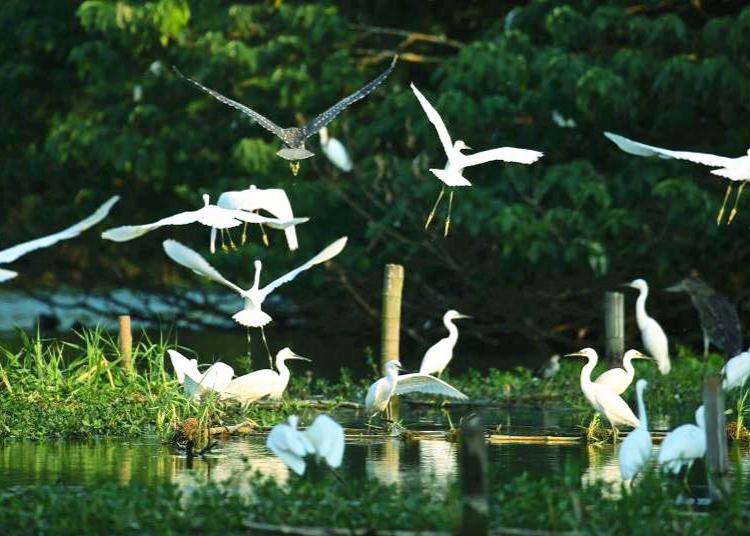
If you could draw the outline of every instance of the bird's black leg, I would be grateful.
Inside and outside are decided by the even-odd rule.
[[[429,214],[424,227],[426,229],[428,228],[433,218],[437,208],[444,194],[445,187],[443,186],[435,203],[430,213]]]
[[[733,207],[730,213],[728,220],[728,224],[731,224],[737,212],[737,207],[739,199],[746,184],[746,181],[743,181],[739,187],[738,190]]]
[[[272,358],[271,354],[266,338],[263,325],[260,328],[263,342],[267,351],[268,356],[269,360],[269,366],[272,370],[273,368]]]
[[[452,208],[454,191],[452,189],[449,194],[449,201],[447,217],[445,222],[444,233],[444,237],[447,237],[449,231],[450,225]]]
[[[716,221],[717,225],[720,225],[723,218],[724,211],[729,196],[731,192],[732,186],[731,181],[728,186],[724,197],[723,202],[717,215],[717,219]]]

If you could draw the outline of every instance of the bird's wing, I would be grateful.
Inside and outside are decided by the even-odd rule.
[[[336,167],[345,172],[350,172],[353,168],[353,163],[351,157],[342,142],[335,138],[330,138],[326,144],[322,145],[323,151],[326,156]]]
[[[289,272],[268,284],[262,290],[263,293],[268,294],[280,286],[291,281],[300,273],[310,268],[315,265],[328,261],[340,253],[344,248],[347,241],[347,237],[342,237],[335,241],[305,263],[297,268]]]
[[[343,428],[335,421],[326,415],[319,415],[308,429],[304,432],[312,444],[318,456],[324,458],[330,467],[335,468],[340,466],[342,462],[345,442]]]
[[[199,210],[195,211],[188,211],[164,218],[152,223],[140,225],[124,226],[110,229],[103,232],[101,236],[105,239],[117,242],[124,242],[134,239],[160,227],[171,225],[185,225],[197,222],[199,219]]]
[[[93,214],[73,225],[59,232],[14,246],[10,248],[0,251],[0,264],[4,264],[12,262],[18,258],[34,250],[51,246],[59,241],[72,238],[77,236],[82,232],[95,225],[107,216],[112,206],[119,200],[119,196],[113,196],[99,207]]]
[[[195,378],[200,378],[200,373],[198,369],[196,360],[190,360],[179,352],[171,349],[166,351],[170,358],[171,362],[179,383],[183,384],[186,376],[191,376]]]
[[[272,429],[267,439],[267,447],[272,451],[289,467],[296,473],[300,475],[304,473],[306,465],[304,458],[306,452],[300,449],[301,443],[298,437],[299,432],[287,424],[279,424]]]
[[[206,390],[213,390],[221,393],[229,384],[231,382],[234,375],[234,371],[232,367],[222,362],[216,362],[210,366],[202,376],[200,382],[201,387]]]
[[[14,278],[18,275],[18,273],[13,271],[2,269],[0,269],[0,282],[4,282]]]
[[[199,254],[193,250],[174,240],[164,240],[163,246],[166,253],[172,260],[190,269],[197,274],[224,285],[241,294],[245,291],[226,279]]]
[[[418,89],[412,82],[411,88],[416,96],[429,120],[434,126],[447,156],[452,152],[453,144],[450,135],[440,115],[437,111]]]
[[[224,398],[235,398],[249,402],[255,401],[268,395],[279,378],[278,374],[274,371],[270,369],[262,369],[244,375],[234,379],[228,384],[224,391]]]
[[[742,342],[741,325],[736,308],[728,299],[717,292],[701,296],[691,296],[698,312],[702,327],[706,332],[713,343],[731,355],[738,355],[742,350]]]
[[[424,374],[414,373],[412,374],[400,375],[393,395],[408,394],[406,393],[418,392],[443,396],[459,399],[467,399],[467,396],[447,383],[433,376]]]
[[[635,427],[638,420],[629,405],[616,393],[606,386],[597,385],[595,396],[596,400],[600,406],[607,409],[610,414],[614,417],[630,423]]]
[[[394,68],[398,56],[394,56],[393,60],[387,69],[376,78],[368,83],[357,91],[342,99],[303,127],[303,131],[305,138],[309,138],[333,120],[346,108],[355,102],[365,97],[379,86],[388,76]]]
[[[628,139],[616,134],[605,132],[604,135],[618,146],[623,151],[634,155],[650,157],[655,156],[662,158],[670,158],[684,160],[712,167],[731,167],[736,159],[704,153],[681,151],[675,151],[648,145]]]
[[[264,128],[279,137],[283,137],[283,128],[279,126],[264,116],[256,112],[250,108],[219,93],[182,74],[177,68],[173,66],[174,71],[181,77],[213,97],[217,100],[225,104],[238,110],[258,123]]]
[[[252,224],[263,224],[276,229],[283,229],[310,221],[307,217],[285,219],[266,217],[253,212],[250,212],[242,210],[228,210],[232,217],[239,220]]]
[[[734,181],[746,181],[750,180],[750,164],[745,166],[739,166],[729,167],[712,170],[711,173]]]
[[[543,156],[543,153],[532,150],[509,147],[503,147],[488,150],[468,155],[464,155],[461,161],[461,165],[465,167],[470,167],[492,161],[502,161],[529,164],[533,163]]]

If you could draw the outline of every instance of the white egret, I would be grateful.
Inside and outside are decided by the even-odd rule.
[[[198,400],[208,393],[215,392],[221,395],[230,383],[234,374],[232,367],[222,362],[217,362],[213,364],[202,374],[198,370],[197,360],[194,359],[190,360],[180,353],[175,350],[169,349],[168,353],[179,383],[182,384],[187,396]]]
[[[387,409],[391,396],[417,392],[438,395],[463,400],[467,399],[467,396],[447,383],[431,375],[416,373],[399,375],[399,370],[403,370],[399,361],[391,360],[384,365],[385,376],[379,379],[368,388],[365,401],[366,410],[370,415],[370,420],[379,413]]]
[[[279,188],[264,189],[258,188],[254,185],[250,185],[248,189],[240,191],[228,191],[221,194],[217,201],[217,206],[227,209],[253,212],[263,210],[269,213],[275,218],[286,221],[296,221],[294,216],[289,198],[284,190]],[[295,224],[284,229],[288,247],[292,251],[298,249],[298,242]],[[211,247],[213,252],[216,234],[216,228],[211,228]],[[264,231],[263,235],[264,241],[267,245],[267,238]],[[242,242],[244,242],[245,232],[243,228]],[[260,228],[264,230],[261,223]]]
[[[539,366],[534,375],[544,380],[548,380],[552,378],[557,375],[561,368],[560,361],[560,354],[554,354],[548,359]]]
[[[651,457],[652,443],[651,433],[648,430],[648,421],[644,398],[644,391],[647,387],[647,381],[640,378],[636,384],[636,392],[638,407],[638,417],[640,422],[639,426],[630,432],[624,440],[619,450],[619,463],[621,475],[623,480],[632,480],[636,474],[644,470],[647,466]]]
[[[724,391],[729,391],[738,388],[743,388],[750,374],[750,350],[730,358],[722,369],[723,381],[722,386]]]
[[[272,228],[283,229],[308,221],[308,218],[295,218],[287,220],[266,217],[242,210],[231,210],[210,204],[210,199],[208,194],[203,195],[204,206],[197,210],[184,212],[144,225],[123,226],[107,230],[102,233],[102,238],[118,242],[122,242],[132,240],[154,230],[164,226],[183,225],[198,223],[222,231],[222,243],[224,230],[236,227],[246,223],[267,225]],[[213,237],[210,244],[212,253],[215,251]]]
[[[622,398],[608,387],[594,383],[591,379],[591,374],[598,361],[598,354],[591,348],[585,348],[577,352],[567,355],[566,357],[578,356],[587,358],[588,361],[581,371],[580,380],[580,386],[584,395],[594,409],[608,420],[614,430],[619,425],[625,425],[633,427],[639,426],[640,422],[628,405]]]
[[[343,428],[331,418],[325,415],[319,415],[310,427],[302,431],[297,429],[299,418],[293,415],[288,418],[288,422],[276,425],[269,434],[266,444],[282,461],[296,473],[300,475],[304,474],[307,464],[311,460],[319,464],[324,461],[330,468],[338,468],[342,463],[345,444]]]
[[[674,159],[685,160],[712,168],[722,168],[713,170],[712,173],[726,178],[732,181],[742,181],[732,210],[728,220],[730,224],[736,215],[736,209],[739,198],[746,183],[750,178],[750,150],[744,155],[736,158],[726,157],[705,153],[682,151],[676,151],[643,144],[609,132],[603,134],[618,146],[622,151],[635,155],[649,157],[657,156],[664,159]],[[721,223],[726,204],[732,189],[732,183],[730,182],[727,188],[722,205],[717,216],[717,224]]]
[[[453,188],[471,186],[471,182],[462,175],[465,168],[493,161],[501,161],[528,164],[533,163],[544,155],[538,151],[508,147],[496,148],[468,155],[461,153],[466,149],[471,149],[460,139],[453,142],[445,124],[440,115],[412,82],[411,88],[421,105],[430,122],[434,125],[447,158],[447,163],[444,169],[429,169],[437,178],[444,183],[437,200],[425,223],[425,228],[428,227],[445,192],[446,185],[450,188],[448,212],[444,229],[444,236],[448,234],[453,198]]]
[[[63,230],[56,233],[52,234],[16,245],[7,249],[0,251],[0,265],[4,264],[8,264],[29,253],[35,250],[49,247],[60,241],[70,239],[76,237],[84,231],[97,224],[106,217],[114,204],[118,202],[120,196],[113,196],[100,206],[96,211],[86,218]],[[0,269],[0,282],[4,282],[17,276],[17,272],[8,270]]]
[[[646,312],[645,306],[648,295],[649,288],[645,280],[641,279],[636,279],[631,282],[624,285],[639,290],[639,295],[636,302],[636,321],[641,334],[642,343],[648,355],[652,356],[657,363],[658,368],[662,374],[668,374],[671,369],[671,364],[669,356],[668,341],[667,337],[663,330],[656,320],[649,316]]]
[[[670,432],[664,439],[660,447],[657,458],[658,464],[672,474],[678,474],[684,465],[689,470],[695,460],[704,457],[706,450],[706,441],[704,411],[704,406],[702,405],[695,411],[695,420],[698,425],[686,424],[679,426]]]
[[[299,360],[310,361],[310,359],[295,354],[290,348],[286,347],[278,352],[275,359],[276,371],[269,369],[261,369],[236,378],[229,382],[222,393],[222,399],[233,399],[244,405],[251,403],[267,396],[276,401],[281,398],[289,382],[290,372],[284,361],[289,360]]]
[[[282,128],[267,118],[248,107],[225,96],[187,77],[174,68],[175,72],[180,76],[217,100],[239,111],[281,139],[285,146],[277,152],[278,156],[290,161],[292,172],[296,175],[299,169],[299,161],[315,155],[305,147],[306,140],[318,132],[337,117],[344,109],[368,95],[373,91],[386,79],[393,69],[397,60],[395,55],[388,68],[377,77],[355,92],[342,99],[327,110],[319,115],[302,127]]]
[[[623,359],[623,367],[610,369],[598,376],[595,381],[596,384],[606,386],[619,395],[625,392],[625,391],[633,381],[635,372],[632,362],[633,359],[653,359],[637,351],[632,349],[625,352]]]
[[[260,274],[263,264],[258,260],[254,261],[255,273],[253,286],[247,289],[243,289],[226,279],[199,254],[193,250],[174,240],[167,240],[163,242],[164,250],[172,260],[190,269],[197,274],[224,285],[240,294],[245,300],[244,308],[231,317],[237,322],[248,327],[263,327],[273,319],[260,308],[269,294],[282,285],[291,281],[300,273],[318,264],[328,261],[340,253],[345,248],[347,237],[342,237],[335,241],[305,263],[268,284],[260,289]]]
[[[320,140],[321,146],[325,155],[334,166],[345,172],[351,172],[353,168],[353,163],[349,153],[341,141],[334,137],[328,135],[327,127],[323,127],[320,131]]]
[[[443,317],[443,323],[448,331],[448,336],[442,339],[429,348],[424,355],[421,364],[419,371],[420,374],[436,374],[439,376],[453,358],[453,351],[458,339],[458,330],[453,321],[464,318],[471,318],[470,316],[462,314],[455,310],[448,310]]]

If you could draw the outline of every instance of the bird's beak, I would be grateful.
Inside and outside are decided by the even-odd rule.
[[[573,352],[575,353],[565,354],[564,357],[585,357],[585,354],[582,352]]]
[[[632,288],[634,288],[632,284],[628,282],[629,283],[623,283],[619,286],[621,287]]]
[[[651,356],[638,352],[635,357],[641,359],[651,360],[655,360],[656,359]]]
[[[459,314],[454,317],[456,319],[473,319],[473,316],[463,314]]]
[[[287,358],[288,359],[305,360],[303,361],[311,362],[312,360],[308,358],[300,356],[296,354],[293,354],[293,355]]]

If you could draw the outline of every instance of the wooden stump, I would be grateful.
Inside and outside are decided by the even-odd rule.
[[[460,432],[460,453],[461,475],[462,507],[461,521],[457,533],[462,536],[480,536],[487,535],[489,528],[489,509],[488,454],[484,434],[484,428],[481,418],[475,414],[470,414],[463,419]]]
[[[706,442],[706,467],[709,486],[709,496],[713,502],[719,502],[725,499],[731,492],[730,486],[728,453],[726,432],[724,395],[721,386],[723,381],[719,375],[705,377],[703,392]]]
[[[118,317],[119,319],[119,341],[120,353],[122,361],[122,365],[128,372],[132,372],[133,368],[132,359],[132,339],[131,320],[129,315],[122,315]]]
[[[623,356],[624,352],[624,340],[625,336],[624,323],[624,298],[622,293],[618,292],[606,292],[604,303],[605,333],[605,356],[608,361],[612,363],[619,363]]]
[[[381,328],[381,366],[390,360],[400,360],[400,332],[401,306],[404,275],[404,267],[396,264],[388,264],[385,268],[382,297]],[[399,409],[398,396],[393,396],[390,402],[389,413],[392,419],[397,419]]]

